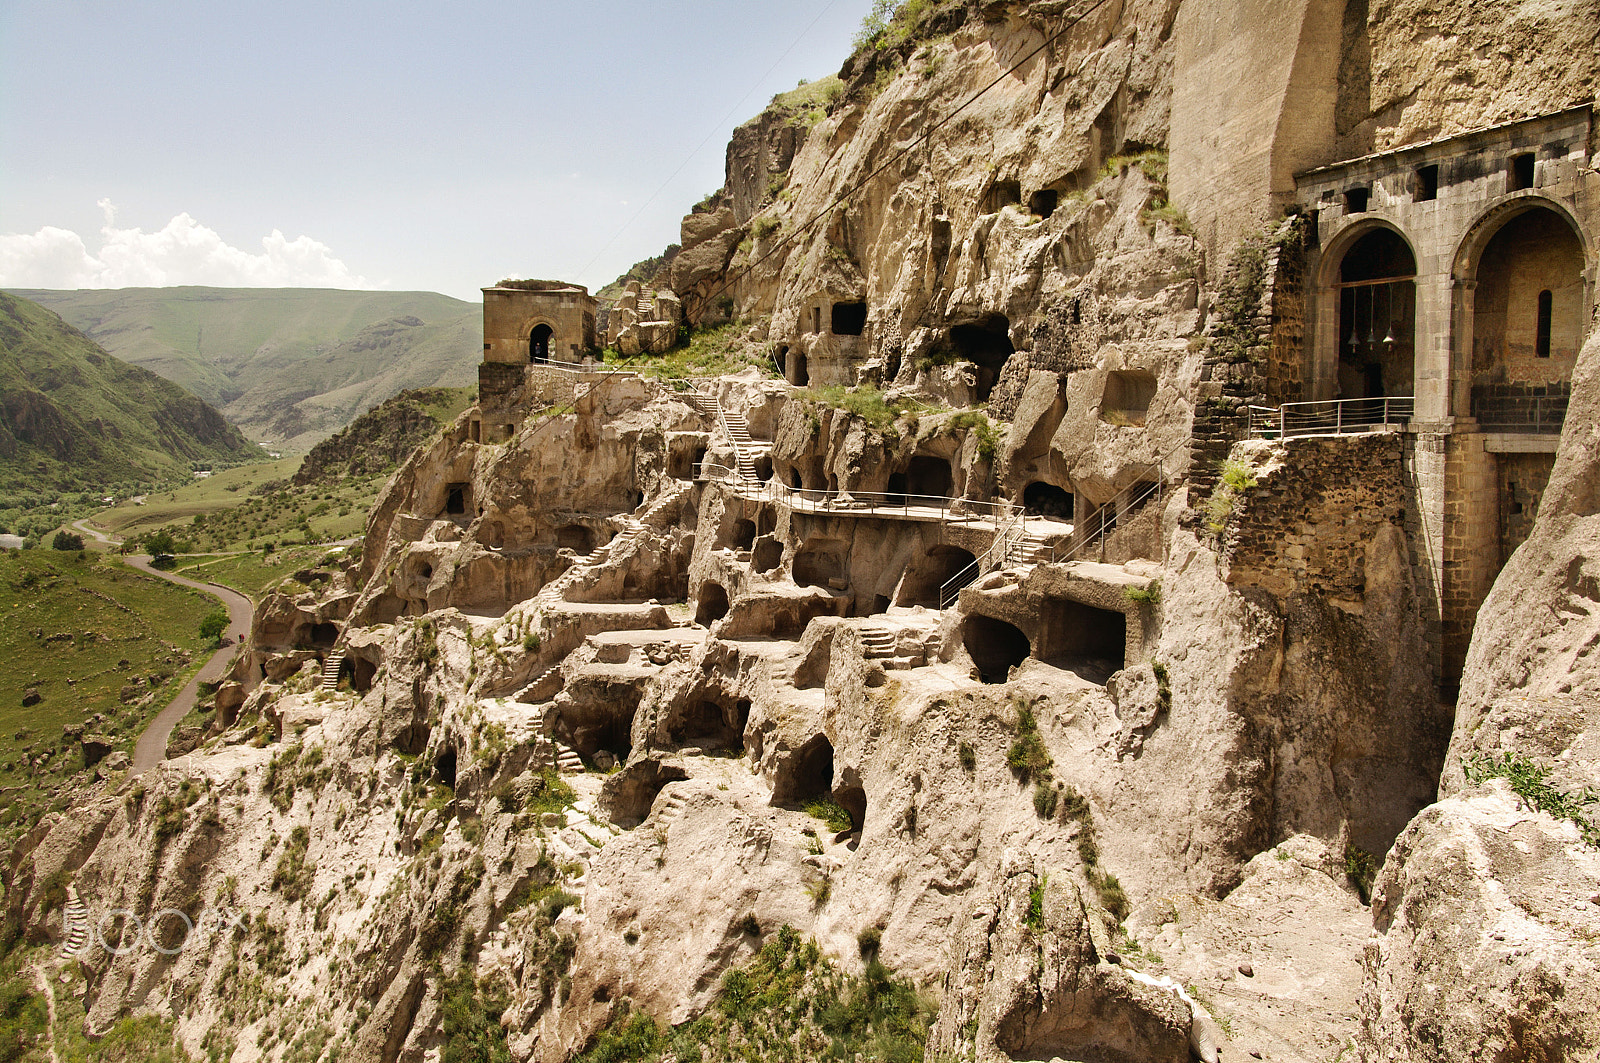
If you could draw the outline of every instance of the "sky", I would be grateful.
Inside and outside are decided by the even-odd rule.
[[[837,71],[872,0],[533,0],[406,2],[0,0],[0,287],[93,288],[191,284],[428,290],[476,301],[482,288],[504,277],[556,277],[597,288],[678,238],[679,220],[697,200],[722,185],[724,148],[733,127],[760,112],[774,94]]]

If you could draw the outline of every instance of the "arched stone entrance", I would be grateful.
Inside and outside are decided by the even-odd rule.
[[[1416,258],[1402,235],[1387,227],[1374,227],[1354,241],[1339,261],[1337,397],[1347,399],[1413,395],[1415,387],[1415,295]]]
[[[550,352],[553,330],[550,325],[541,323],[533,328],[530,334],[529,343],[529,363],[544,363],[550,361]]]
[[[1488,213],[1469,233],[1458,256],[1457,275],[1470,301],[1467,335],[1461,338],[1456,369],[1458,391],[1466,389],[1467,407],[1482,429],[1527,432],[1558,432],[1564,420],[1572,373],[1584,335],[1585,257],[1580,237],[1566,214],[1532,197],[1524,197]]]

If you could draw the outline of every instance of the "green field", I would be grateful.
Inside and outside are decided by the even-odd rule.
[[[143,504],[127,502],[94,515],[90,524],[114,535],[132,539],[164,528],[192,552],[258,550],[269,542],[279,547],[289,544],[331,542],[360,536],[364,532],[366,515],[388,475],[343,480],[335,486],[295,487],[287,483],[302,459],[293,458],[229,470],[175,489],[147,496]]]
[[[265,591],[297,570],[315,566],[330,557],[331,549],[326,545],[279,548],[269,556],[257,551],[213,557],[198,555],[180,561],[178,573],[192,579],[218,583],[232,588],[258,601]]]
[[[110,735],[128,752],[149,718],[165,705],[209,652],[197,631],[201,617],[218,606],[215,599],[140,573],[107,554],[34,550],[0,552],[0,787],[6,798],[0,805],[0,842],[12,836],[48,805],[56,789],[84,767],[79,744],[63,738],[62,726],[90,722],[87,731]],[[142,711],[122,700],[136,701],[153,690],[157,694]],[[21,703],[29,690],[36,690],[42,699],[28,708]]]

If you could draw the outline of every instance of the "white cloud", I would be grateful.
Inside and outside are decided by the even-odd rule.
[[[253,253],[228,245],[217,232],[196,222],[187,212],[176,216],[157,232],[116,228],[114,206],[104,198],[97,203],[106,214],[98,252],[92,254],[78,233],[48,225],[32,234],[0,234],[0,285],[31,288],[104,288],[203,285],[226,287],[305,287],[372,288],[365,278],[353,274],[327,245],[303,235],[291,240],[275,229],[261,241],[262,253]]]

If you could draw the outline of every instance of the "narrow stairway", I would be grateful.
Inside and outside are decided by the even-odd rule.
[[[345,651],[337,650],[329,653],[323,665],[321,686],[323,690],[333,691],[337,689],[342,666],[346,658]]]
[[[858,630],[864,647],[864,656],[868,659],[885,659],[894,657],[897,639],[893,631],[881,625],[873,624],[862,624]]]
[[[76,957],[82,952],[88,941],[91,919],[88,911],[79,898],[75,889],[69,888],[68,900],[63,910],[63,924],[64,938],[60,948],[61,955],[68,957]]]

